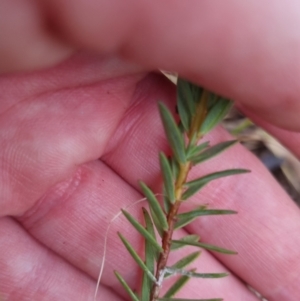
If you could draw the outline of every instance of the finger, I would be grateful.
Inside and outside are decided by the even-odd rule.
[[[82,86],[72,89],[68,84],[74,82],[74,78],[70,77],[61,78],[68,83],[56,87],[56,83],[46,85],[42,88],[34,88],[36,82],[30,78],[19,76],[12,78],[9,87],[6,87],[6,98],[3,103],[2,113],[0,123],[0,139],[1,143],[0,164],[1,168],[0,179],[1,186],[0,193],[0,203],[1,215],[17,215],[25,211],[45,193],[49,187],[70,176],[76,171],[78,165],[98,158],[102,153],[108,140],[109,140],[127,107],[131,101],[138,82],[143,75],[122,76],[114,79],[108,79],[105,75],[103,82],[94,74],[95,82],[92,76],[87,76]],[[20,90],[27,90],[25,98],[13,90],[20,84]],[[14,96],[17,94],[19,102],[14,99],[13,105],[9,105],[9,95]],[[69,66],[64,66],[70,73],[75,65],[69,64]],[[60,72],[53,72],[52,77],[56,74]],[[33,78],[39,77],[34,73]],[[42,80],[37,80],[38,84]]]
[[[300,226],[300,213],[297,207],[258,160],[241,146],[236,146],[218,158],[194,168],[193,177],[224,169],[235,168],[247,168],[251,170],[251,174],[230,177],[210,183],[200,194],[196,196],[185,210],[208,203],[214,208],[233,209],[239,212],[237,216],[215,217],[202,218],[187,228],[192,233],[199,233],[203,241],[238,251],[239,255],[234,257],[215,255],[224,264],[239,277],[262,293],[269,300],[275,301],[285,299],[298,301],[300,294],[298,283],[300,244],[299,236]],[[159,166],[157,162],[157,155],[160,149],[166,149],[162,132],[162,128],[155,104],[148,102],[141,105],[140,113],[137,117],[133,112],[127,115],[120,126],[108,148],[104,161],[123,178],[136,187],[137,180],[142,179],[153,188],[158,187]],[[229,134],[219,129],[207,137],[213,144],[230,138]],[[164,98],[172,107],[172,97]],[[136,155],[132,156],[132,149],[139,149]],[[131,127],[124,127],[131,120]],[[127,128],[126,137],[124,132],[123,128]]]
[[[10,71],[34,69],[52,65],[70,56],[73,51],[71,47],[54,35],[47,29],[47,25],[44,17],[36,1],[28,0],[24,1],[20,0],[3,0],[0,5],[0,30],[1,34],[0,43],[0,54],[1,60],[0,69],[0,73]]]
[[[182,1],[142,1],[134,0],[124,3],[117,1],[63,1],[46,1],[46,10],[58,33],[79,46],[103,52],[115,52],[151,68],[159,68],[178,71],[182,75],[239,102],[260,116],[277,125],[294,129],[300,129],[300,122],[298,116],[300,105],[298,98],[300,87],[298,80],[300,73],[299,57],[300,33],[297,29],[299,22],[299,2],[294,0],[286,1],[283,9],[281,1],[274,1],[271,6],[266,2],[257,1],[245,2],[233,0],[222,3],[211,1],[189,1],[188,5]]]
[[[126,298],[126,292],[121,288],[112,271],[117,270],[126,280],[133,289],[138,290],[139,286],[140,270],[118,238],[117,232],[121,232],[142,256],[143,243],[141,237],[123,217],[118,218],[111,224],[111,220],[120,212],[120,208],[124,208],[137,218],[141,220],[141,206],[146,206],[146,202],[137,204],[130,208],[125,208],[142,197],[139,193],[102,162],[96,161],[80,167],[74,177],[66,182],[56,185],[40,200],[39,204],[22,216],[18,220],[36,239],[82,271],[97,279],[104,250],[103,241],[108,237],[104,271],[101,283]],[[253,301],[257,300],[239,279],[232,275],[226,279],[196,280],[189,283],[188,288],[182,292],[181,297],[193,297],[210,298],[223,297],[235,301],[242,300]],[[202,252],[200,259],[192,265],[200,272],[207,273],[215,272],[215,273],[227,271],[213,256],[206,252]],[[197,250],[186,249],[181,251],[174,252],[170,258],[169,265],[188,254]],[[164,282],[163,291],[167,289],[170,284]],[[186,234],[183,230],[176,234],[182,236]],[[110,224],[110,232],[106,231]],[[100,291],[99,298],[103,297]]]
[[[70,265],[49,250],[46,249],[21,228],[19,224],[9,218],[0,218],[0,239],[1,243],[0,260],[0,296],[1,300],[20,301],[30,300],[35,301],[46,300],[44,301],[72,300],[76,301],[87,300],[93,301],[93,294],[95,283],[91,278]],[[108,289],[101,286],[100,291],[104,300],[122,301],[119,297]]]

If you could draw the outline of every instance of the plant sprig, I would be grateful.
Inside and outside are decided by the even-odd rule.
[[[173,240],[174,231],[187,225],[202,216],[236,214],[234,210],[216,209],[209,209],[204,206],[182,213],[178,213],[181,204],[197,193],[208,183],[219,178],[249,172],[244,169],[230,169],[212,173],[191,181],[187,180],[191,168],[220,154],[237,143],[234,141],[226,141],[210,147],[208,142],[199,143],[203,136],[212,130],[216,125],[220,123],[232,105],[229,100],[219,97],[185,80],[179,78],[177,85],[177,105],[180,121],[177,123],[173,115],[163,102],[159,102],[159,110],[166,136],[172,151],[172,156],[168,158],[163,152],[159,153],[159,159],[163,181],[164,205],[162,206],[151,189],[145,183],[140,182],[141,189],[149,204],[149,211],[143,207],[144,222],[145,226],[140,223],[126,211],[122,210],[123,214],[132,225],[145,239],[145,250],[144,259],[141,258],[127,240],[119,232],[119,237],[133,258],[143,271],[143,280],[141,290],[139,295],[133,291],[119,273],[115,272],[116,276],[133,301],[187,301],[192,299],[177,299],[173,296],[186,284],[191,277],[202,278],[218,278],[227,276],[227,273],[199,273],[194,269],[188,270],[184,269],[199,256],[201,252],[195,252],[186,256],[169,268],[168,263],[168,257],[172,251],[188,245],[226,254],[236,254],[236,252],[206,243],[201,242],[198,235],[189,235],[179,240]],[[160,296],[162,284],[165,278],[177,274],[181,275],[164,296]],[[223,299],[193,299],[193,301],[219,301]],[[156,229],[160,237],[156,237],[155,230]]]

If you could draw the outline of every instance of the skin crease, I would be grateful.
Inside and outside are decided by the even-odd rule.
[[[160,187],[157,154],[159,150],[168,150],[157,111],[156,100],[162,100],[174,109],[175,88],[160,75],[142,72],[154,68],[174,70],[194,81],[235,100],[246,113],[284,143],[299,157],[299,85],[297,81],[299,77],[299,1],[273,1],[271,6],[267,1],[240,2],[231,0],[221,3],[214,1],[173,1],[170,10],[170,2],[166,0],[145,2],[134,0],[123,6],[117,1],[5,1],[1,2],[0,15],[0,92],[0,138],[1,142],[0,205],[1,218],[0,235],[0,300],[92,300],[100,264],[104,232],[111,218],[123,207],[140,198],[137,180],[142,179],[158,192]],[[220,169],[243,167],[251,169],[251,174],[227,178],[207,186],[200,195],[191,201],[195,205],[209,202],[212,207],[234,209],[240,213],[236,216],[203,218],[180,233],[199,233],[203,241],[239,251],[239,256],[224,256],[203,252],[202,257],[196,265],[199,271],[210,272],[230,271],[232,276],[222,280],[194,282],[182,295],[191,298],[200,293],[199,298],[224,297],[224,300],[257,300],[243,284],[249,283],[271,301],[288,300],[299,301],[300,211],[259,162],[239,144],[219,158],[193,170],[193,178]],[[107,263],[100,289],[98,300],[129,300],[112,274],[112,270],[117,268],[130,284],[135,285],[139,273],[116,237],[109,239]],[[141,239],[124,220],[119,219],[113,227],[112,234],[119,230],[141,251]],[[208,137],[212,144],[231,138],[219,127]],[[138,216],[140,211],[138,206],[131,211]],[[177,253],[172,260],[181,257],[183,253]],[[23,12],[14,19],[14,12]]]
[[[172,1],[172,9],[168,0],[152,1],[131,0],[122,6],[120,1],[96,0],[38,1],[4,0],[2,5],[0,23],[1,33],[4,38],[0,48],[2,71],[14,70],[18,67],[24,69],[46,66],[67,56],[75,48],[86,48],[103,53],[116,53],[149,68],[160,68],[168,70],[175,70],[184,76],[241,103],[262,117],[282,127],[298,130],[300,126],[298,115],[299,109],[298,95],[300,91],[298,80],[300,73],[299,51],[300,45],[299,21],[300,17],[299,1],[293,0],[283,2],[279,0],[273,1],[271,6],[268,1],[242,2],[238,0],[231,0],[224,2],[191,0],[187,6],[185,2],[178,0]],[[15,10],[24,12],[18,19],[17,25],[10,17]]]

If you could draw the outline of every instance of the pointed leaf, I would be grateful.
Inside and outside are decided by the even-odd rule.
[[[149,213],[146,208],[142,207],[142,209],[144,217],[146,230],[156,239],[156,236],[154,226]]]
[[[143,213],[145,221],[146,226],[146,230],[156,239],[156,237],[153,223],[150,216],[149,212],[144,208],[142,208]],[[147,254],[148,248],[149,245],[149,249],[153,252],[149,252],[149,255],[152,254],[154,259],[158,260],[159,257],[161,253],[154,248],[153,247],[150,242],[146,241],[145,243],[146,247],[145,250]],[[154,273],[154,263],[152,268],[150,268],[148,267],[151,272],[153,271],[153,275]],[[146,257],[146,262],[147,260],[147,255]],[[148,261],[152,262],[151,260]],[[150,247],[151,245],[151,249]]]
[[[191,278],[187,276],[181,276],[169,289],[165,294],[163,297],[164,298],[171,298],[181,289],[182,289]],[[195,271],[195,269],[194,269],[190,271]]]
[[[232,255],[234,255],[238,254],[238,252],[231,250],[219,247],[214,245],[198,242],[199,243],[197,243],[199,247],[212,251],[214,251],[220,253]]]
[[[155,259],[159,254],[153,247],[151,243],[150,242],[146,240],[145,245],[145,264],[150,272],[154,275]],[[141,295],[141,301],[149,301],[150,297],[151,289],[153,283],[152,282],[149,278],[145,272],[143,274],[142,286]],[[155,233],[151,218],[148,212],[145,208],[142,208],[146,226],[146,230],[154,237],[155,237]]]
[[[211,181],[219,178],[237,174],[247,173],[251,171],[243,169],[229,169],[223,171],[212,173],[198,179],[188,182],[185,184],[188,188],[184,193],[182,197],[183,201],[187,199],[196,193],[207,184]]]
[[[166,214],[167,215],[170,211],[172,204],[169,199],[167,195],[166,194],[165,189],[164,187],[163,192],[164,193],[163,198],[164,210]]]
[[[205,161],[210,159],[218,155],[229,148],[230,147],[234,145],[239,141],[235,140],[230,140],[232,141],[228,141],[220,143],[204,151],[200,154],[191,158],[191,160],[194,164],[198,164]]]
[[[219,100],[223,98],[219,96],[214,93],[210,92],[209,95],[209,99],[207,104],[207,108],[209,112],[217,103],[218,101]]]
[[[172,172],[173,178],[175,178],[176,179],[179,173],[179,170],[180,168],[178,163],[174,157],[171,157],[169,160]]]
[[[199,97],[195,93],[195,85],[188,81],[181,78],[179,78],[177,82],[177,104],[178,106],[179,102],[183,104],[186,108],[188,115],[191,115],[195,113],[195,104]]]
[[[152,287],[152,283],[150,279],[148,277],[144,271],[143,276],[142,282],[141,297],[141,301],[149,301],[151,289]]]
[[[188,271],[187,276],[195,278],[205,278],[203,279],[212,278],[221,278],[225,277],[229,275],[228,273],[201,273],[189,272]]]
[[[175,193],[174,180],[172,175],[172,171],[167,158],[163,152],[161,152],[160,155],[160,164],[163,178],[164,184],[165,192],[169,199],[171,203],[174,203],[175,201]]]
[[[188,149],[187,150],[187,160],[191,160],[193,157],[197,156],[204,150],[209,147],[209,141],[205,141],[207,142],[202,143],[199,145],[190,145]]]
[[[121,240],[130,254],[136,262],[147,275],[151,280],[155,282],[156,280],[155,276],[154,276],[148,268],[143,261],[136,252],[129,242],[118,232],[118,234]]]
[[[119,281],[131,298],[132,301],[140,301],[133,291],[131,289],[122,276],[116,271],[114,271],[115,276],[116,276]]]
[[[146,184],[141,181],[140,180],[140,185],[143,192],[143,193],[147,199],[149,204],[151,208],[155,214],[160,225],[163,230],[168,230],[168,225],[166,217],[158,201],[152,191],[148,188]]]
[[[200,99],[200,96],[203,90],[202,88],[186,80],[179,78],[177,82],[177,105],[179,114],[183,125],[186,131],[189,131],[191,123],[192,116],[195,115],[196,107],[196,103],[198,103]]]
[[[176,243],[178,244],[194,246],[206,249],[208,250],[217,252],[227,254],[237,254],[237,252],[235,251],[230,250],[226,249],[216,246],[204,243],[198,242],[189,242],[181,240],[172,240],[172,243]]]
[[[153,247],[157,249],[159,251],[163,251],[162,247],[159,245],[155,238],[131,215],[125,210],[123,209],[121,209],[122,212],[127,219],[133,226],[145,239],[151,243]]]
[[[189,212],[182,213],[177,215],[177,219],[178,219],[175,225],[175,229],[178,229],[183,227],[190,223],[200,216],[213,215],[220,215],[237,214],[237,212],[232,210],[211,209],[204,209],[200,208],[202,209],[196,209]]]
[[[201,87],[196,84],[189,82],[190,86],[190,90],[191,88],[193,95],[194,101],[197,105],[201,100],[201,96],[204,92],[205,90]]]
[[[170,267],[172,269],[182,269],[186,267],[194,261],[200,256],[201,252],[197,251],[199,252],[194,252],[184,257],[180,260],[175,263],[175,264]],[[166,273],[165,275],[165,279],[166,278],[172,275],[171,274],[171,273]]]
[[[198,278],[220,278],[225,277],[229,275],[228,273],[196,273],[193,271],[189,271],[182,269],[177,269],[167,268],[169,273],[173,275],[179,274],[179,275],[191,277]]]
[[[178,109],[180,117],[180,119],[183,129],[187,132],[190,126],[191,121],[190,118],[188,110],[189,109],[185,106],[188,105],[184,102],[178,102]]]
[[[187,242],[198,242],[200,240],[200,236],[199,235],[191,234],[192,235],[188,235],[180,239],[180,241]],[[172,242],[171,247],[171,251],[172,251],[185,247],[186,245],[181,243],[179,244],[173,241]]]
[[[221,122],[232,106],[232,102],[226,99],[220,98],[213,106],[209,111],[202,125],[200,130],[201,136],[207,133],[213,129],[217,124]]]
[[[183,125],[181,121],[179,121],[178,128],[180,133],[184,136],[185,130]]]
[[[178,162],[185,163],[186,161],[185,147],[183,137],[179,130],[177,125],[171,113],[163,103],[159,103],[159,109],[161,117],[164,127],[166,135],[174,155],[178,161]]]
[[[193,97],[194,96],[187,81],[180,79],[178,79],[177,86],[177,105],[180,118],[181,121],[185,130],[189,131],[190,126],[191,122],[191,117],[193,113],[194,111],[195,113],[195,106],[194,102]]]

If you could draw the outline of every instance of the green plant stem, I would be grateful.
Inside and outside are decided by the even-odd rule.
[[[182,197],[184,190],[184,184],[186,183],[189,172],[192,167],[192,162],[188,161],[185,163],[181,163],[179,167],[179,172],[175,184],[175,197],[176,201],[174,203],[171,207],[167,216],[168,227],[168,231],[165,231],[162,238],[162,245],[163,251],[160,256],[157,263],[156,274],[155,276],[157,281],[153,286],[151,292],[150,297],[150,301],[157,301],[159,297],[159,294],[161,286],[159,282],[160,277],[164,270],[167,265],[168,258],[171,250],[171,246],[172,238],[176,221],[178,221],[176,217],[182,201]],[[197,107],[197,113],[193,119],[190,133],[188,135],[188,143],[196,144],[202,138],[197,136],[197,132],[205,118],[207,113],[206,108],[206,100],[209,94],[205,93],[203,94],[202,99]]]
[[[191,263],[201,252],[194,252],[182,258],[169,268],[168,259],[171,251],[189,245],[227,254],[235,254],[236,252],[216,246],[200,242],[200,237],[196,235],[188,235],[179,240],[172,240],[174,231],[187,225],[200,216],[210,215],[231,214],[237,213],[233,210],[215,209],[208,209],[204,205],[190,211],[179,214],[179,210],[182,202],[187,200],[211,181],[222,177],[250,172],[244,169],[227,169],[208,174],[190,181],[188,177],[191,168],[218,155],[233,145],[236,141],[226,141],[210,146],[208,141],[198,144],[203,137],[220,123],[233,103],[228,100],[213,94],[198,86],[179,77],[177,85],[177,103],[179,122],[173,117],[171,112],[164,103],[159,102],[159,111],[166,136],[173,154],[171,158],[167,157],[165,153],[160,152],[159,157],[163,182],[164,200],[163,207],[152,190],[144,182],[140,182],[141,188],[148,202],[150,211],[144,210],[145,225],[141,224],[126,211],[122,210],[123,214],[132,225],[145,239],[145,255],[143,260],[127,240],[120,233],[119,235],[127,250],[143,271],[143,280],[139,297],[116,271],[116,277],[133,300],[153,301],[166,300],[188,300],[172,298],[186,283],[190,277],[207,278],[217,278],[226,276],[226,273],[195,273],[196,269],[187,270],[181,269]],[[164,295],[164,297],[159,297],[165,277],[181,274],[179,278]],[[155,232],[154,225],[161,238],[160,244]],[[218,301],[222,299],[210,299]]]

